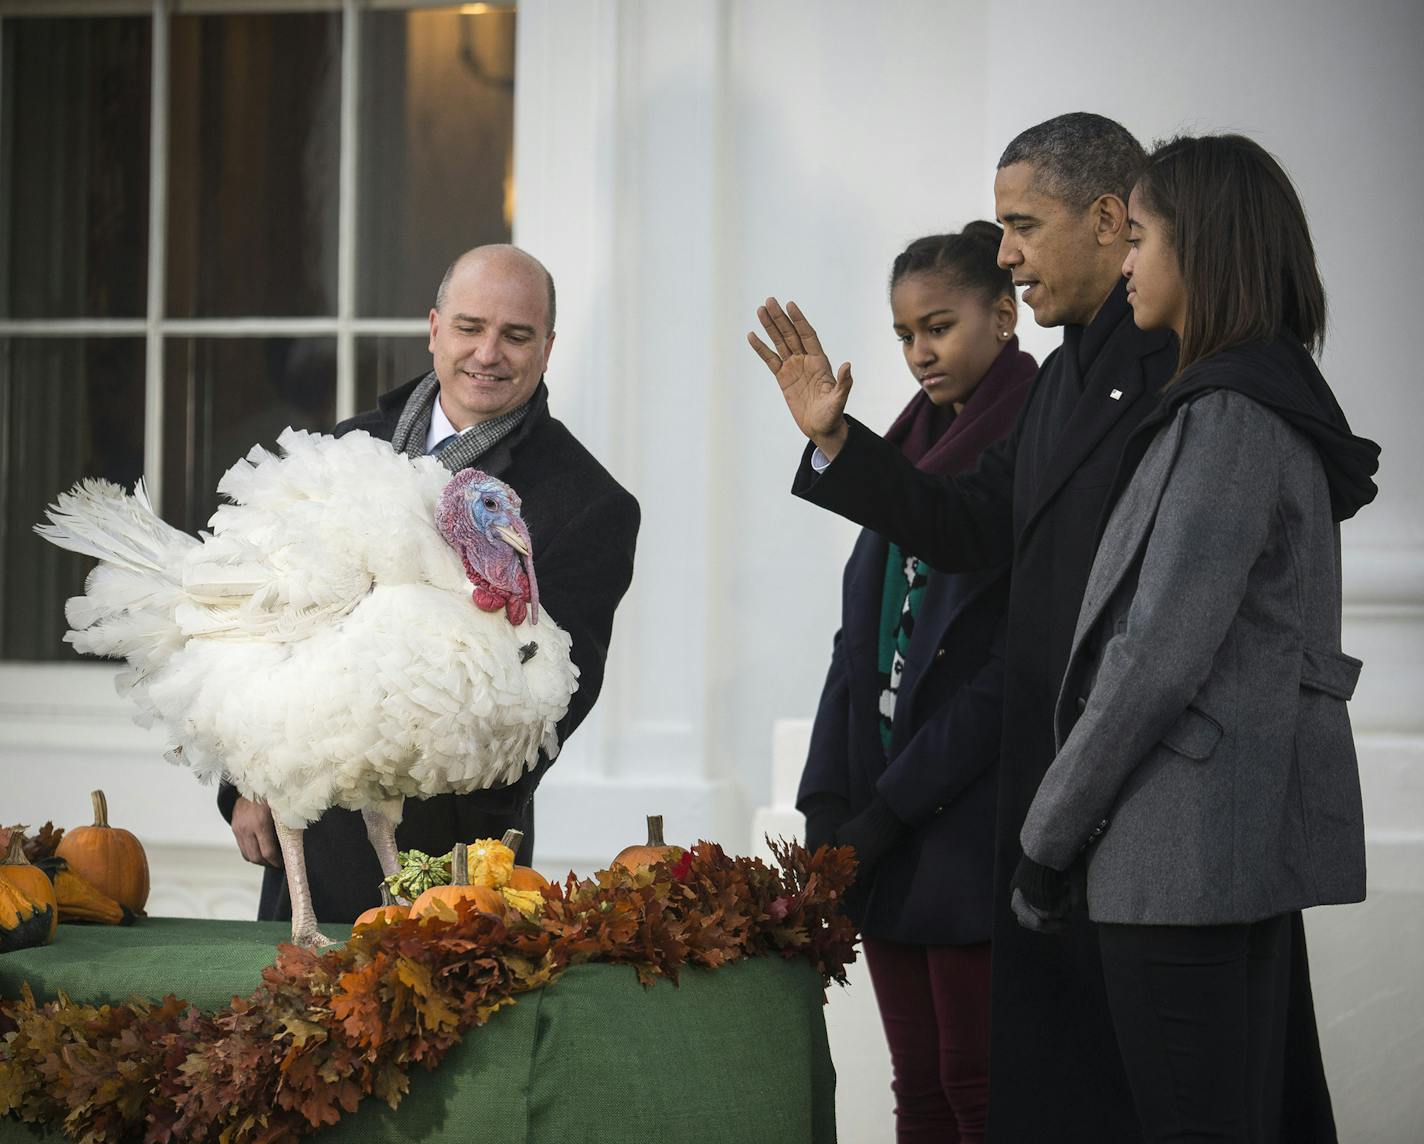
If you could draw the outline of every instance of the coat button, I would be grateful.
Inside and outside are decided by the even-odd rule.
[[[942,814],[944,810],[944,806],[937,806],[934,812],[935,816]]]
[[[1080,714],[1085,711],[1087,703],[1086,697],[1081,697],[1081,696],[1076,699],[1076,706],[1077,710]]]
[[[943,659],[946,653],[946,649],[941,648],[936,651],[934,659],[938,660]]]

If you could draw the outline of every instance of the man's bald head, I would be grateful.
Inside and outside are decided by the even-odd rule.
[[[436,306],[430,312],[430,350],[440,387],[439,402],[451,423],[457,430],[514,411],[532,399],[545,372],[555,338],[553,330],[553,283],[545,267],[526,253],[509,245],[490,245],[468,251],[452,262],[437,293]]]
[[[435,310],[443,312],[453,282],[464,274],[488,268],[512,276],[526,276],[542,280],[547,293],[547,324],[545,332],[550,335],[555,328],[556,298],[554,279],[545,266],[537,259],[518,247],[508,244],[489,244],[467,250],[450,263],[437,289],[435,300]]]

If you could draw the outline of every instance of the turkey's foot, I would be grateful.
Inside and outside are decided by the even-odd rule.
[[[334,943],[319,932],[311,898],[304,859],[303,830],[288,828],[279,818],[274,818],[274,824],[285,865],[292,911],[292,944],[308,949],[320,949]]]
[[[301,928],[294,924],[290,943],[301,948],[312,950],[320,950],[337,943],[317,930],[315,924],[313,923]]]

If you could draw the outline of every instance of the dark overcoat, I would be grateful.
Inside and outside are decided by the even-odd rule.
[[[1120,282],[1088,328],[1067,328],[1064,345],[1044,361],[1013,434],[984,454],[975,472],[943,478],[918,471],[894,448],[850,417],[850,436],[833,463],[820,475],[813,470],[808,445],[792,491],[876,531],[946,572],[982,568],[1013,559],[1005,665],[1004,722],[999,780],[994,899],[990,1134],[1000,1144],[1076,1142],[1136,1144],[1141,1136],[1107,1010],[1096,932],[1084,911],[1076,911],[1065,937],[1040,935],[1020,928],[1009,907],[1008,882],[1020,856],[1019,831],[1041,780],[1055,755],[1053,713],[1097,543],[1126,443],[1176,369],[1176,350],[1171,334],[1137,329]],[[1318,1135],[1294,1139],[1333,1139],[1304,964],[1303,930],[1294,922],[1299,960],[1291,1027],[1301,1054],[1288,1063],[1287,1092],[1307,1125],[1324,1125]]]
[[[905,943],[963,945],[989,940],[992,906],[995,769],[1000,747],[1003,678],[1002,635],[1008,596],[1007,568],[955,575],[931,572],[918,610],[900,681],[888,758],[880,736],[877,653],[888,545],[878,534],[864,530],[851,553],[843,578],[842,629],[838,634],[817,715],[798,800],[825,793],[845,799],[851,815],[862,811],[878,793],[909,829],[876,866],[860,930],[867,936]]]
[[[522,499],[522,514],[530,532],[542,607],[572,637],[571,657],[579,671],[578,687],[557,733],[562,744],[584,719],[600,692],[615,610],[631,582],[640,511],[637,502],[548,409],[548,390],[542,381],[521,424],[480,459],[477,467],[511,485]],[[456,842],[499,836],[511,826],[525,832],[518,861],[531,861],[534,841],[533,791],[552,760],[542,755],[537,765],[514,783],[500,789],[407,801],[396,835],[398,847],[436,854],[448,852]],[[380,868],[358,813],[334,808],[306,830],[304,849],[317,919],[345,923],[379,901]],[[337,425],[335,436],[360,430],[390,441],[407,399],[421,379],[416,379],[378,398],[378,406]],[[284,871],[268,869],[264,873],[259,919],[290,919],[290,902]],[[219,803],[229,819],[237,791],[225,786]]]

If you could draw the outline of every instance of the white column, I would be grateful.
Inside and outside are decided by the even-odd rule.
[[[640,501],[643,515],[633,587],[618,612],[602,697],[540,791],[540,851],[599,854],[637,834],[646,812],[664,813],[669,839],[725,836],[739,827],[727,784],[712,778],[706,764],[706,701],[711,549],[717,524],[717,441],[707,428],[716,422],[724,345],[710,320],[720,300],[721,89],[727,13],[714,0],[668,5],[632,0],[571,5],[534,0],[518,8],[515,154],[516,200],[515,240],[547,263],[558,284],[558,337],[548,376],[552,409]]]

